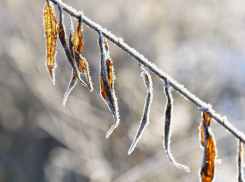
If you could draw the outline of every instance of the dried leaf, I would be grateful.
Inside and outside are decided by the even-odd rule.
[[[152,80],[150,75],[148,71],[141,65],[142,74],[145,85],[147,89],[147,96],[145,101],[144,112],[142,118],[140,122],[141,123],[139,127],[133,142],[128,152],[129,156],[132,153],[141,137],[146,127],[149,123],[149,119],[150,107],[153,97],[152,87]]]
[[[211,182],[214,180],[215,174],[215,163],[217,152],[215,142],[211,129],[208,125],[209,117],[206,116],[209,114],[205,113],[207,114],[203,114],[203,122],[204,140],[204,155],[202,165],[200,171],[201,182]]]
[[[81,36],[79,36],[78,31],[82,30],[81,29],[81,21],[80,19],[77,27],[77,31],[76,38],[77,42],[76,49],[75,50],[74,39],[74,32],[72,19],[70,17],[70,26],[69,45],[69,50],[73,59],[73,63],[78,70],[77,73],[79,74],[77,74],[73,71],[70,83],[64,96],[63,103],[64,106],[66,102],[69,95],[71,91],[75,86],[77,81],[78,80],[77,75],[79,75],[80,80],[82,84],[90,89],[91,92],[93,89],[93,88],[90,75],[89,72],[89,68],[88,63],[85,58],[81,56],[81,53],[76,50],[77,49],[78,49],[80,43],[78,42],[82,42],[82,47],[83,45],[83,41]]]
[[[75,73],[74,71],[72,74],[72,77],[66,92],[63,99],[63,104],[65,107],[65,104],[70,93],[72,91],[76,84],[78,78],[76,74]]]
[[[78,69],[81,75],[81,80],[83,84],[83,85],[87,86],[90,90],[91,92],[93,89],[91,79],[89,72],[89,67],[88,63],[84,57],[82,57],[78,51],[75,51],[75,58]]]
[[[78,21],[78,24],[76,28],[76,33],[74,45],[75,57],[76,64],[81,75],[81,78],[83,79],[80,80],[84,86],[87,86],[92,92],[93,88],[91,80],[89,73],[89,67],[87,62],[85,58],[81,56],[83,49],[84,44],[82,36],[82,20],[81,15]],[[70,48],[72,47],[73,41],[74,40],[72,35],[70,35]]]
[[[200,128],[200,141],[202,146],[204,146],[204,139],[205,141],[204,134],[203,123],[201,123]],[[208,126],[210,126],[210,122],[211,118],[208,114],[204,112],[204,116]]]
[[[66,38],[65,27],[63,21],[63,10],[62,6],[58,3],[58,7],[60,14],[59,24],[58,26],[59,38],[64,49],[68,60],[71,65],[73,69],[73,71],[75,75],[79,75],[79,79],[81,80],[78,70],[78,69],[74,61],[74,59],[70,50],[67,45]]]
[[[179,163],[177,163],[172,154],[170,148],[171,129],[171,119],[173,104],[173,100],[169,84],[168,80],[166,80],[165,85],[165,91],[167,102],[165,112],[165,118],[164,135],[164,140],[163,145],[168,156],[170,161],[177,167],[181,169],[183,169],[187,171],[188,172],[190,172],[190,169],[186,166]]]
[[[243,150],[242,141],[240,140],[238,140],[238,182],[243,182],[245,181],[244,178],[243,163]]]
[[[44,9],[44,23],[46,39],[47,56],[46,61],[46,66],[51,77],[52,83],[55,84],[55,72],[56,62],[55,58],[56,50],[57,30],[57,25],[55,17],[55,14],[53,9],[49,3],[49,1],[46,2]]]
[[[77,51],[81,54],[82,54],[83,48],[83,46],[84,42],[83,44],[82,31],[82,24],[81,26],[82,22],[82,18],[80,17],[78,21],[78,24],[76,28],[76,34],[74,46],[75,51]]]
[[[114,72],[111,59],[110,60],[109,53],[109,48],[107,51],[105,47],[106,45],[105,43],[106,41],[103,36],[102,32],[99,32],[99,43],[101,54],[101,70],[100,74],[101,74],[100,78],[101,84],[101,95],[104,100],[109,108],[114,117],[115,123],[106,134],[106,138],[108,138],[114,129],[118,126],[119,122],[119,117],[118,110],[117,99],[115,95],[114,86],[114,81],[115,77],[114,76]],[[108,49],[108,44],[107,47]]]

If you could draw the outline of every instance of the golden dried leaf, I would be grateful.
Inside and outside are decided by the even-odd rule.
[[[46,4],[44,8],[44,23],[46,39],[46,44],[47,52],[46,65],[51,77],[53,84],[55,84],[55,70],[56,64],[55,57],[56,49],[57,31],[57,24],[54,11],[52,7],[51,7],[49,3],[46,3]]]
[[[244,167],[243,162],[244,164],[243,159],[243,150],[242,141],[240,140],[238,140],[238,159],[237,157],[238,161],[238,182],[244,182],[244,176],[243,165]]]
[[[83,48],[83,46],[84,42],[83,44],[82,31],[82,27],[81,22],[82,24],[81,18],[81,16],[79,20],[78,19],[78,24],[76,28],[76,34],[74,46],[75,51],[77,51],[81,54],[82,54]]]
[[[119,123],[119,118],[117,100],[114,90],[114,85],[113,87],[115,77],[114,76],[114,72],[112,62],[109,56],[109,50],[110,49],[106,50],[105,45],[105,41],[106,41],[103,36],[102,32],[99,32],[99,44],[101,52],[101,69],[100,74],[101,74],[100,78],[101,84],[101,96],[106,103],[114,117],[115,123],[110,129],[107,133],[106,137],[108,137],[117,126]]]
[[[200,138],[201,141],[201,145],[204,146],[204,132],[203,123],[201,123],[200,130],[201,137],[200,135],[201,139]],[[208,126],[210,125],[211,116],[209,115],[205,112],[204,113],[204,117],[206,121]]]
[[[207,114],[204,113],[203,116],[203,122],[204,140],[204,146],[203,144],[204,149],[204,153],[203,162],[200,171],[201,182],[212,182],[215,176],[215,164],[216,156],[217,152],[214,138],[212,133],[211,132],[211,128],[209,128],[208,123],[209,120],[210,122],[210,119]]]
[[[164,134],[164,140],[163,145],[168,156],[170,161],[177,167],[181,169],[183,169],[187,171],[188,172],[190,172],[190,170],[188,167],[177,162],[176,161],[171,152],[170,146],[171,130],[171,119],[173,104],[173,100],[168,80],[166,80],[165,85],[165,90],[166,98],[167,102],[165,110],[165,117]],[[146,81],[147,83],[147,80]]]
[[[149,119],[150,107],[153,96],[152,87],[152,80],[150,75],[148,71],[141,65],[142,74],[145,85],[147,89],[147,94],[145,102],[144,111],[142,118],[140,122],[141,123],[137,131],[136,135],[132,144],[130,148],[129,149],[128,154],[131,154],[134,150],[144,131],[146,127],[149,123]]]
[[[78,24],[76,30],[76,36],[75,38],[74,36],[74,32],[72,19],[70,17],[70,26],[69,45],[69,50],[73,59],[73,63],[77,69],[77,73],[76,75],[73,69],[73,71],[71,80],[66,92],[63,102],[64,105],[70,92],[74,87],[78,79],[77,75],[79,75],[79,79],[83,85],[89,88],[91,92],[93,89],[93,88],[90,75],[89,74],[89,68],[88,63],[85,58],[81,56],[82,51],[83,47],[82,32],[81,23],[81,19],[79,19]]]

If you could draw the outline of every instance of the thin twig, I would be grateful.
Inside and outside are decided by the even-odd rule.
[[[161,70],[154,64],[149,61],[142,55],[133,48],[130,47],[130,46],[123,42],[123,39],[117,37],[107,30],[100,25],[94,22],[85,16],[84,16],[82,12],[78,12],[73,8],[71,7],[59,0],[49,0],[56,4],[58,3],[62,5],[64,10],[72,16],[78,19],[82,16],[82,22],[86,24],[88,26],[96,31],[101,31],[106,38],[122,49],[137,60],[138,61],[145,66],[161,79],[165,81],[168,80],[170,85],[184,97],[190,101],[198,107],[201,111],[205,111],[207,113],[220,124],[232,134],[237,138],[241,140],[244,144],[245,142],[245,135],[240,131],[235,128],[231,123],[227,121],[226,117],[222,117],[211,108],[211,105],[206,103],[187,90],[184,86],[180,84],[176,81],[170,76],[166,73]]]

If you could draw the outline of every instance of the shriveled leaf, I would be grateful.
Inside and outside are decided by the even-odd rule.
[[[70,49],[74,49],[71,47],[74,47],[75,54],[75,58],[76,64],[81,75],[81,80],[80,80],[83,85],[88,87],[92,92],[93,88],[91,80],[89,73],[89,68],[88,63],[85,58],[81,56],[83,49],[84,44],[82,36],[82,18],[80,15],[76,29],[75,42],[73,37],[73,33],[70,34]],[[71,25],[72,27],[72,22]],[[73,43],[73,42],[74,40],[74,44]]]
[[[100,72],[101,90],[101,95],[103,99],[106,103],[114,117],[115,123],[106,134],[106,138],[108,138],[114,129],[118,126],[120,118],[119,120],[117,100],[114,89],[114,81],[115,77],[114,76],[114,72],[112,62],[109,56],[109,50],[110,49],[106,50],[105,45],[105,41],[106,41],[102,33],[103,32],[99,32],[99,43],[101,54],[101,68]]]
[[[152,79],[148,71],[141,65],[142,74],[143,78],[143,80],[147,89],[147,95],[145,101],[144,112],[142,118],[140,122],[140,125],[137,132],[133,142],[130,148],[129,149],[128,154],[130,155],[134,150],[144,131],[146,127],[149,123],[149,119],[150,107],[153,97],[153,88]]]
[[[202,165],[200,171],[200,177],[202,182],[211,182],[214,180],[215,174],[215,163],[217,152],[214,136],[213,135],[211,129],[208,125],[208,120],[206,120],[210,117],[207,117],[204,113],[203,115],[203,122],[204,140],[204,153]]]
[[[46,66],[50,75],[51,79],[53,84],[55,84],[55,72],[56,62],[55,58],[56,50],[57,32],[57,25],[54,11],[50,4],[49,5],[49,1],[46,2],[44,9],[44,25],[45,29],[46,45],[47,52],[46,53]]]
[[[243,163],[243,148],[242,141],[240,140],[238,140],[238,182],[243,182],[245,181],[244,178]]]
[[[72,77],[66,92],[63,99],[63,104],[65,107],[65,104],[70,93],[72,91],[76,84],[78,78],[76,74],[75,73],[74,71],[72,74]]]
[[[91,79],[89,72],[89,67],[88,63],[84,57],[82,57],[78,51],[75,51],[75,58],[77,66],[81,76],[81,80],[83,85],[87,86],[90,90],[91,92],[93,89]]]
[[[205,138],[204,140],[204,134],[203,123],[201,123],[200,128],[200,141],[202,146],[204,146],[204,142]],[[210,126],[210,122],[211,118],[208,114],[204,112],[204,116],[208,126]]]
[[[93,89],[93,87],[91,79],[89,72],[89,68],[88,63],[85,58],[81,56],[82,49],[78,47],[81,45],[81,41],[82,42],[82,46],[83,48],[83,43],[82,36],[78,36],[81,32],[81,21],[80,19],[77,28],[76,39],[74,36],[74,32],[72,19],[70,17],[70,26],[69,45],[69,50],[71,54],[73,62],[73,63],[77,69],[77,74],[73,71],[70,83],[64,96],[63,103],[64,106],[66,102],[69,95],[71,91],[75,86],[78,79],[77,75],[79,75],[80,80],[82,84],[90,89],[91,92]],[[75,43],[77,44],[75,48]],[[78,51],[76,51],[80,49],[80,52]],[[75,38],[75,42],[74,40]]]
[[[173,156],[171,152],[170,146],[171,130],[171,118],[173,106],[173,100],[168,80],[166,80],[165,85],[165,91],[167,102],[165,112],[165,118],[164,135],[164,140],[163,145],[168,156],[170,161],[177,167],[186,170],[188,172],[190,172],[190,169],[186,166],[176,162],[176,161]]]
[[[66,36],[65,27],[63,21],[63,10],[62,6],[58,3],[58,7],[60,15],[59,23],[58,28],[59,38],[64,49],[65,50],[66,56],[73,69],[73,73],[74,71],[75,75],[79,75],[79,79],[81,79],[79,74],[78,69],[74,61],[74,59],[70,50],[67,44],[66,40]]]
[[[82,31],[82,21],[81,16],[78,21],[78,24],[76,28],[76,34],[74,46],[75,51],[77,51],[81,54],[82,54],[83,48],[83,46],[84,42],[83,44]]]

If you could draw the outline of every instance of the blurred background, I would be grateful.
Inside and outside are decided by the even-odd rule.
[[[177,161],[190,167],[191,172],[187,173],[183,170],[177,169],[168,159],[162,146],[163,138],[164,114],[166,101],[163,88],[164,84],[159,78],[152,74],[154,89],[154,95],[150,115],[150,122],[134,152],[129,157],[127,152],[133,140],[141,119],[146,95],[146,89],[140,75],[140,68],[135,60],[117,47],[109,43],[111,56],[114,64],[116,78],[115,83],[115,89],[118,100],[121,123],[109,138],[105,138],[106,133],[114,122],[112,115],[100,95],[99,70],[100,53],[97,41],[98,37],[96,32],[84,25],[83,35],[85,44],[83,55],[88,59],[94,90],[91,94],[88,89],[78,83],[70,95],[65,108],[62,104],[62,100],[70,79],[72,71],[59,40],[57,44],[57,51],[56,86],[52,85],[50,78],[45,66],[46,49],[45,44],[43,21],[43,9],[45,0],[1,0],[0,13],[0,150],[0,182],[110,182],[132,182],[136,181],[145,182],[187,182],[199,180],[199,171],[204,153],[199,144],[199,126],[202,118],[199,110],[191,103],[173,90],[174,106],[172,122],[171,150]],[[141,53],[197,96],[206,102],[211,104],[216,111],[222,115],[226,115],[229,121],[241,131],[245,131],[245,9],[245,2],[241,0],[224,0],[220,2],[212,0],[95,0],[64,0],[64,2],[81,11],[88,17],[112,32]],[[217,142],[218,154],[216,182],[229,182],[237,180],[236,156],[237,152],[237,140],[215,121],[211,121],[211,126]],[[65,23],[69,31],[69,16],[65,12]],[[55,7],[56,15],[58,15],[57,7]]]

